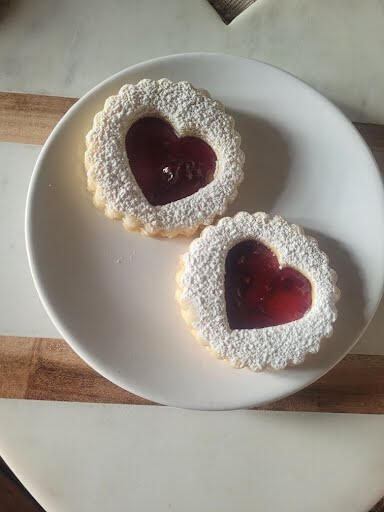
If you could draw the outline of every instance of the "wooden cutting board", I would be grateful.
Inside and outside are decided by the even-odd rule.
[[[64,341],[60,340],[11,336],[0,336],[0,396],[6,398],[20,398],[118,403],[147,404],[149,402],[126,391],[109,382],[86,365],[69,347]],[[293,396],[267,406],[268,409],[281,410],[341,412],[384,413],[384,355],[374,355],[354,354],[348,356],[332,371],[311,386]],[[11,93],[0,93],[0,140],[28,144],[42,144],[60,118],[77,99],[70,98]],[[379,161],[384,161],[384,126],[368,124],[356,124],[358,128]],[[380,330],[376,327],[376,336],[380,336]]]

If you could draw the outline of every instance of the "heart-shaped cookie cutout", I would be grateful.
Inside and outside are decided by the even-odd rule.
[[[278,260],[273,251],[257,240],[245,240],[232,247],[227,254],[225,266],[225,290],[227,319],[231,329],[249,329],[269,327],[284,324],[302,318],[312,305],[312,287],[310,282],[303,274],[291,267],[280,267]]]
[[[164,120],[158,117],[143,117],[134,123],[128,130],[125,141],[126,151],[131,170],[138,184],[149,203],[155,206],[168,204],[193,194],[213,180],[216,166],[216,155],[212,148],[203,140],[194,136],[178,137],[172,126]]]

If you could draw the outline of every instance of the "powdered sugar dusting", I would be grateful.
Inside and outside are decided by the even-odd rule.
[[[227,114],[221,104],[214,100],[204,91],[199,91],[186,82],[172,82],[166,78],[156,81],[145,79],[135,85],[129,84],[122,87],[117,96],[112,96],[106,100],[104,110],[95,116],[93,128],[86,137],[87,148],[85,159],[90,187],[93,191],[97,189],[97,202],[105,205],[107,212],[116,212],[115,216],[126,217],[128,223],[134,218],[149,231],[182,231],[211,223],[216,216],[223,213],[228,203],[235,198],[239,184],[243,177],[243,168],[244,155],[240,148],[240,137],[234,129],[233,118]],[[130,168],[125,148],[125,136],[130,126],[138,119],[147,115],[157,115],[171,123],[179,136],[190,135],[199,136],[209,144],[218,156],[214,180],[194,194],[174,202],[159,206],[153,206],[147,201],[135,180]]]
[[[183,308],[189,312],[192,327],[200,339],[204,340],[217,356],[229,360],[231,364],[237,367],[248,367],[255,372],[266,368],[281,369],[290,364],[301,364],[306,354],[318,352],[322,338],[331,337],[333,324],[337,315],[335,304],[339,297],[339,291],[336,285],[337,274],[328,266],[328,258],[319,248],[316,240],[305,235],[302,229],[295,225],[291,225],[279,216],[269,216],[264,213],[249,214],[243,211],[232,218],[227,217],[220,220],[216,226],[207,227],[200,237],[191,243],[189,251],[183,258],[184,270],[179,282],[181,287],[179,299]],[[273,250],[277,256],[281,266],[290,266],[298,270],[310,279],[313,289],[312,308],[300,319],[286,324],[258,329],[243,329],[231,330],[227,321],[224,284],[226,256],[229,250],[238,243],[247,239],[257,239]]]

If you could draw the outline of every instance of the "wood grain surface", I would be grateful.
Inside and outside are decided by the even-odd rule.
[[[78,99],[38,95],[15,93],[0,92],[0,142],[13,142],[35,144],[43,144],[54,127],[60,119],[65,113]]]
[[[59,340],[36,338],[19,338],[2,336],[0,340],[0,396],[6,398],[133,404],[150,404],[151,402],[126,391],[108,381],[93,370],[73,352],[66,342]],[[363,413],[384,413],[384,356],[348,355],[342,362],[317,382],[292,396],[263,407],[268,410]]]
[[[0,142],[14,142],[32,144],[43,144],[54,127],[60,119],[77,100],[77,98],[70,98],[19,93],[4,92],[0,92]],[[361,123],[355,123],[355,125],[375,155],[381,157],[384,152],[384,125],[380,125]]]
[[[149,402],[123,390],[100,376],[78,357],[63,340],[59,340],[0,336],[0,397],[91,402],[145,404]],[[290,397],[265,407],[272,410],[372,413],[384,413],[384,356],[349,355],[330,372],[311,386]],[[78,100],[70,98],[13,93],[0,93],[0,141],[40,144],[44,142],[59,119]],[[384,164],[384,126],[368,124],[357,124],[356,126],[371,148],[379,163]]]

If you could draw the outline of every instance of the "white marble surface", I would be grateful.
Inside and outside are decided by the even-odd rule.
[[[124,510],[141,511],[240,511],[331,512],[366,512],[383,495],[384,451],[384,416],[311,413],[286,413],[247,411],[219,412],[194,412],[161,407],[77,404],[8,400],[0,400],[0,413],[2,428],[0,451],[22,481],[48,512],[111,512]]]
[[[381,98],[384,87],[384,67],[381,63],[384,44],[384,10],[382,0],[368,0],[364,2],[356,0],[291,0],[285,3],[278,0],[258,0],[227,27],[206,0],[146,0],[142,1],[66,0],[59,2],[52,0],[11,0],[9,8],[3,10],[0,20],[0,90],[7,90],[69,96],[79,96],[108,76],[136,62],[165,54],[195,51],[213,51],[253,57],[276,65],[302,78],[338,104],[354,120],[384,123],[384,103]]]
[[[0,400],[1,433],[0,453],[48,512],[72,511],[165,510],[260,510],[360,512],[369,509],[383,492],[384,454],[384,416],[240,412],[222,413],[199,413],[161,408]],[[257,58],[279,66],[301,77],[341,106],[353,120],[384,122],[384,67],[380,64],[384,38],[384,11],[382,1],[318,0],[259,0],[229,26],[225,26],[206,0],[138,0],[105,2],[101,0],[64,1],[44,0],[10,0],[10,8],[0,11],[0,90],[71,96],[79,96],[101,80],[135,62],[165,54],[189,51],[218,51]],[[25,196],[30,174],[40,147],[0,143],[0,230],[0,283],[0,334],[54,337],[58,334],[47,317],[35,293],[26,263],[23,230]],[[384,309],[383,304],[355,352],[384,355],[382,336]]]

